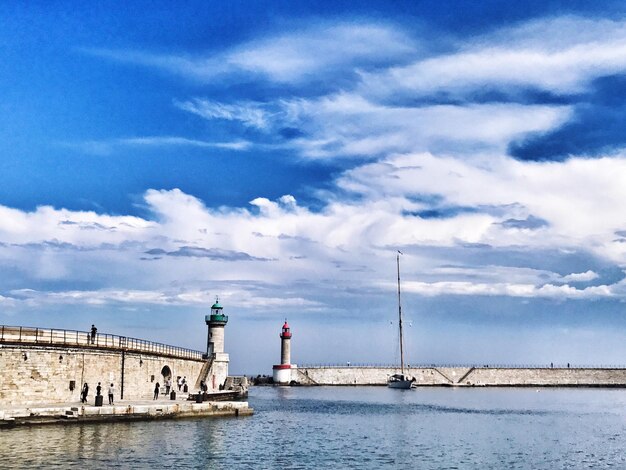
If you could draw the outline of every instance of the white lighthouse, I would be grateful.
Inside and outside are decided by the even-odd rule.
[[[292,335],[286,319],[280,335],[281,341],[281,364],[275,365],[273,367],[273,380],[275,384],[288,384],[293,380],[292,375],[292,370],[296,369],[296,365],[291,365],[290,350],[290,343]]]
[[[208,369],[206,379],[206,385],[213,391],[219,390],[225,383],[228,376],[229,356],[224,350],[224,330],[228,320],[228,316],[223,313],[223,307],[220,305],[218,297],[212,306],[210,315],[206,315],[205,320],[208,327],[207,348],[206,356]],[[199,387],[200,377],[196,386]]]

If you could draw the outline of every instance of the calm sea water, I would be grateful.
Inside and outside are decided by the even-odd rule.
[[[410,391],[392,390],[382,387],[336,387],[290,388],[254,387],[248,399],[257,412],[253,417],[234,419],[202,419],[21,428],[0,431],[0,468],[212,468],[417,468],[421,469],[488,468],[500,469],[519,468],[626,468],[626,390],[574,389],[468,389],[429,388]]]

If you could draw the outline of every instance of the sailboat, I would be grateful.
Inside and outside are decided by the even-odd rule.
[[[411,389],[415,381],[415,378],[409,378],[404,371],[404,351],[402,321],[400,286],[400,280],[399,257],[402,252],[398,251],[397,258],[397,270],[398,292],[399,335],[400,347],[400,357],[401,373],[390,376],[388,383],[388,388],[403,389]]]

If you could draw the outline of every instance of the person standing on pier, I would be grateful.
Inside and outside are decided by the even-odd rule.
[[[114,391],[115,391],[113,383],[111,383],[109,389],[108,388],[108,393],[109,405],[113,405],[114,397]]]
[[[179,393],[181,390],[182,384],[183,386],[183,381],[181,377],[179,376],[177,380],[178,389]]]
[[[97,329],[94,324],[92,324],[91,329],[91,344],[94,344],[95,342],[96,335],[97,333]]]
[[[158,382],[155,384],[154,395],[153,399],[156,400],[158,399],[159,393],[160,384]]]
[[[89,389],[88,383],[85,382],[83,386],[82,392],[81,395],[81,401],[82,403],[86,403]]]

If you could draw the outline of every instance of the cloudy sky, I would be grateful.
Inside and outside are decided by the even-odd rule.
[[[207,339],[203,317],[218,294],[230,317],[226,341],[234,372],[269,373],[280,357],[278,333],[285,317],[293,328],[294,363],[389,363],[397,360],[396,250],[402,250],[403,308],[406,317],[408,360],[413,363],[626,364],[626,8],[622,2],[490,1],[299,2],[277,1],[186,2],[183,7],[171,2],[5,2],[0,17],[0,323],[86,330],[94,322],[101,331],[202,349]]]

